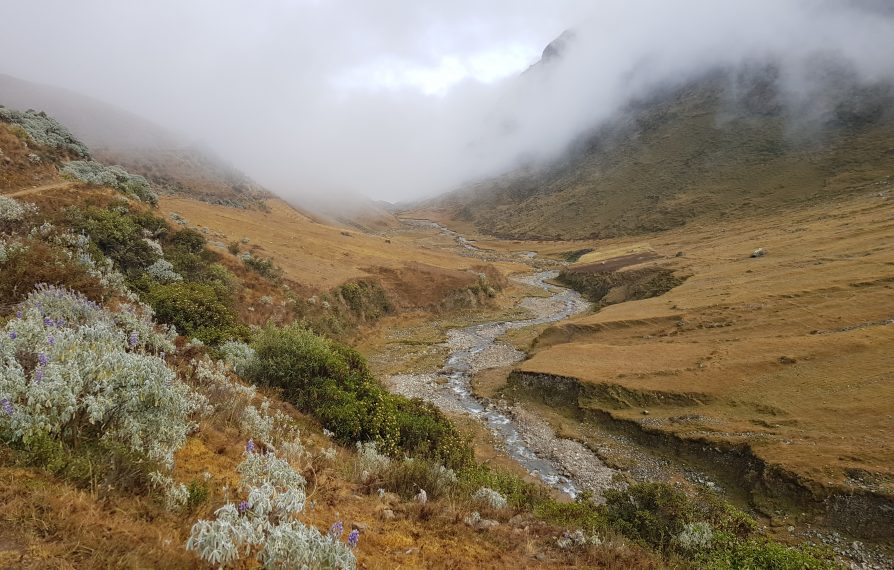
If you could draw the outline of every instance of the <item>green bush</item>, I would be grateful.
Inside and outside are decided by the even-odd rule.
[[[337,296],[341,296],[351,313],[362,320],[373,320],[391,312],[393,308],[383,288],[377,282],[357,281],[344,284],[332,291]]]
[[[446,465],[460,467],[472,464],[473,460],[472,450],[467,441],[443,413],[433,404],[417,399],[409,399],[398,396],[390,396],[394,403],[395,422],[399,436],[398,448],[417,456],[430,458]]]
[[[68,447],[57,437],[43,433],[14,444],[15,460],[19,464],[31,467],[37,467],[83,487],[114,487],[127,490],[144,490],[147,483],[149,472],[157,468],[156,464],[114,442],[100,439],[80,446],[76,449]]]
[[[136,222],[144,220],[117,209],[106,209],[92,208],[86,212],[75,223],[76,228],[87,234],[98,247],[102,253],[112,259],[121,272],[132,277],[137,275],[158,259],[158,255],[149,244],[143,240],[142,226]]]
[[[182,251],[195,254],[201,253],[204,249],[207,243],[206,239],[202,233],[193,229],[185,228],[173,234],[170,239],[171,245]]]
[[[582,493],[572,502],[562,502],[551,499],[544,500],[535,505],[534,512],[538,517],[567,529],[580,529],[591,534],[607,528],[607,519],[603,510],[594,501],[591,493]]]
[[[623,491],[609,490],[605,492],[606,503],[604,509],[607,522],[620,533],[637,542],[663,550],[668,549],[672,541],[683,529],[685,524],[693,521],[693,506],[685,494],[669,485],[658,483],[643,483],[634,485]]]
[[[196,480],[192,480],[187,487],[188,496],[186,504],[188,509],[193,510],[205,503],[208,499],[210,492],[208,485],[204,482]]]
[[[492,468],[486,464],[471,463],[459,472],[459,477],[464,487],[469,495],[482,487],[488,487],[498,492],[507,499],[509,505],[519,509],[532,510],[543,504],[556,501],[549,500],[549,494],[543,486],[531,483],[514,474]]]
[[[382,452],[394,456],[405,453],[438,460],[451,467],[461,467],[471,461],[471,450],[457,430],[441,412],[432,406],[387,393],[372,377],[362,356],[352,349],[334,341],[318,336],[299,324],[283,328],[267,327],[257,337],[253,345],[257,355],[246,367],[246,377],[257,384],[281,388],[285,396],[303,410],[314,415],[342,442],[373,441]]]
[[[699,567],[708,570],[724,570],[732,568],[743,570],[821,570],[842,568],[832,560],[830,553],[808,547],[793,548],[762,538],[740,540],[732,535],[724,533],[715,533],[714,546],[700,561]]]
[[[396,493],[406,499],[414,498],[424,488],[428,499],[436,500],[450,494],[458,489],[458,481],[454,471],[445,468],[439,463],[422,459],[409,459],[401,461],[393,461],[382,473],[381,485],[388,490]]]
[[[151,305],[159,322],[174,325],[181,335],[197,338],[207,344],[217,344],[231,339],[246,340],[249,336],[247,327],[239,323],[236,316],[227,299],[220,296],[218,291],[210,285],[198,283],[177,282],[168,284],[151,283],[143,299]]]

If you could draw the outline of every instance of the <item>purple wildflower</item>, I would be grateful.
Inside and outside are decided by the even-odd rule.
[[[250,508],[250,503],[246,500],[241,500],[237,507],[239,513],[241,514],[245,512]]]
[[[131,347],[136,347],[139,343],[139,336],[137,332],[133,331],[130,335],[129,339],[129,343]]]
[[[47,343],[51,346],[53,346],[55,344],[55,340],[54,336],[51,335],[47,337]]]
[[[58,320],[57,318],[56,325],[57,327],[61,327],[65,325],[66,323],[65,319],[63,318],[59,318]]]
[[[23,317],[23,313],[21,309],[18,309],[16,313],[16,318],[18,319],[22,319]]]
[[[360,533],[358,529],[353,529],[348,537],[348,545],[352,548],[356,548],[359,542],[359,537]]]
[[[52,327],[56,324],[55,323],[52,319],[48,317],[44,317],[43,322],[46,327]]]
[[[41,383],[44,377],[44,372],[43,368],[39,367],[35,369],[35,377],[34,381],[38,384]]]
[[[14,412],[14,409],[12,405],[9,400],[4,398],[4,399],[0,400],[0,405],[5,413],[11,416]]]
[[[11,340],[15,340],[17,337],[17,332],[15,331],[10,331],[9,333],[9,337]]]
[[[342,521],[337,521],[333,523],[329,530],[329,535],[336,539],[338,539],[342,536],[344,528]]]
[[[38,361],[41,366],[45,366],[49,363],[49,359],[45,353],[41,352],[38,355]]]
[[[255,450],[255,444],[251,438],[247,441],[246,448],[246,453],[253,453]]]

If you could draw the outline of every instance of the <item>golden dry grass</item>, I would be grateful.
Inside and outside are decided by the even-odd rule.
[[[643,398],[611,398],[590,403],[619,417],[644,421],[672,433],[746,443],[764,460],[781,465],[815,481],[866,485],[894,492],[894,377],[894,249],[894,203],[886,193],[876,192],[719,225],[706,223],[649,236],[648,244],[666,259],[658,262],[691,277],[683,284],[658,298],[618,304],[546,329],[535,344],[535,353],[519,370],[573,377],[594,385],[619,386]],[[596,250],[621,250],[641,244],[642,238],[594,243]],[[768,255],[750,259],[752,250],[764,247]],[[668,419],[688,415],[695,418],[681,423]],[[648,406],[649,419],[643,420],[642,406]]]
[[[167,215],[174,211],[186,218],[191,225],[209,228],[227,242],[248,238],[246,249],[256,247],[258,255],[272,257],[283,269],[287,277],[301,283],[323,289],[330,288],[351,279],[369,276],[380,268],[403,270],[408,262],[412,261],[422,266],[444,270],[467,270],[481,263],[476,259],[463,257],[438,249],[418,246],[411,236],[383,237],[317,223],[280,200],[275,199],[267,201],[270,211],[246,210],[212,205],[188,199],[163,197],[160,204],[160,211]]]

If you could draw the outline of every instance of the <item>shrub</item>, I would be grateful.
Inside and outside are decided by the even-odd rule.
[[[671,540],[682,532],[687,523],[692,522],[692,506],[685,494],[669,485],[658,483],[636,484],[623,491],[609,490],[605,492],[605,511],[608,524],[632,540],[661,549],[666,549],[670,546]]]
[[[480,487],[472,496],[472,500],[476,502],[494,509],[504,509],[507,505],[507,501],[501,494],[494,490],[487,487]]]
[[[51,148],[59,149],[83,157],[89,157],[89,150],[85,145],[75,138],[73,134],[63,125],[43,112],[38,112],[30,109],[24,112],[17,111],[0,106],[0,121],[20,125],[31,139],[36,143]]]
[[[235,373],[241,376],[245,375],[247,366],[255,356],[255,351],[248,344],[238,341],[227,341],[220,346],[219,351],[225,363],[231,367]]]
[[[33,204],[21,202],[12,198],[4,196],[0,196],[0,231],[9,231],[16,228],[19,223],[24,221],[27,216],[36,213],[37,209]]]
[[[143,176],[130,174],[122,166],[106,166],[91,160],[72,161],[65,164],[61,169],[62,174],[92,185],[111,187],[125,194],[134,196],[140,200],[151,205],[157,205],[158,197],[151,187],[149,183]]]
[[[303,410],[313,414],[342,442],[373,441],[381,451],[393,456],[400,452],[436,459],[452,467],[460,468],[471,461],[471,449],[456,429],[439,410],[428,404],[389,394],[374,380],[363,359],[356,351],[338,343],[318,336],[299,325],[281,328],[267,327],[255,338],[256,357],[245,367],[246,377],[258,384],[282,389],[286,397]]]
[[[55,247],[41,241],[31,240],[22,242],[14,241],[4,241],[0,237],[0,262],[2,266],[0,273],[0,305],[12,305],[21,302],[38,284],[45,283],[73,288],[85,293],[92,299],[100,299],[105,295],[108,282],[103,283],[101,273],[84,267],[77,259],[72,259],[63,249]]]
[[[413,498],[423,489],[428,499],[437,499],[451,494],[457,487],[458,479],[455,472],[435,462],[416,458],[404,459],[406,460],[392,462],[381,474],[381,485],[385,488],[398,494],[405,499]]]
[[[115,442],[149,459],[172,466],[174,452],[181,447],[193,425],[189,418],[204,409],[204,400],[179,381],[162,359],[145,352],[140,332],[124,327],[134,319],[120,319],[78,294],[49,287],[34,292],[22,306],[18,315],[7,323],[0,341],[0,397],[4,410],[0,417],[0,429],[13,441],[29,442],[48,435],[72,448],[93,441]]]
[[[174,282],[176,283],[154,284],[150,286],[144,298],[152,306],[159,321],[175,326],[180,334],[192,338],[196,338],[207,344],[218,344],[231,339],[245,339],[248,335],[247,327],[238,323],[235,313],[226,301],[221,299],[217,292],[212,286],[198,283]]]
[[[178,273],[174,271],[173,266],[169,261],[163,259],[159,259],[150,266],[146,268],[146,273],[152,278],[160,283],[165,283],[178,282],[183,280],[183,277]]]
[[[535,513],[538,517],[563,527],[568,528],[582,529],[590,533],[607,528],[607,523],[604,513],[600,507],[594,503],[590,493],[583,493],[576,497],[574,502],[561,502],[551,499],[544,500],[535,506]]]
[[[186,488],[188,495],[186,502],[186,506],[190,509],[194,509],[205,503],[208,499],[210,491],[207,484],[205,482],[194,480],[189,483]]]
[[[462,468],[473,463],[473,452],[467,440],[434,404],[418,399],[410,399],[400,396],[390,396],[394,403],[396,428],[399,435],[398,446],[403,450],[418,456],[430,458],[457,469]]]
[[[362,320],[374,320],[392,311],[393,307],[387,297],[383,288],[378,283],[365,281],[357,281],[342,285],[332,292],[337,296],[341,296],[351,313]]]
[[[186,252],[195,254],[203,251],[207,243],[207,241],[203,234],[193,229],[185,228],[173,234],[169,240],[174,247]]]
[[[151,246],[144,241],[142,230],[136,219],[127,212],[116,209],[101,209],[95,208],[87,211],[80,218],[75,220],[75,227],[89,235],[103,253],[113,260],[123,273],[135,276],[141,273],[158,259],[158,255]]]
[[[708,550],[712,544],[714,533],[711,525],[705,522],[686,523],[682,531],[674,538],[674,547],[685,552],[699,552]]]
[[[762,538],[740,540],[726,533],[717,533],[715,537],[716,547],[700,557],[699,567],[708,570],[724,570],[730,568],[742,569],[795,570],[830,570],[842,567],[831,560],[831,554],[809,547],[794,548]]]
[[[354,469],[353,478],[363,483],[367,483],[372,480],[380,479],[386,469],[390,466],[391,462],[390,458],[378,452],[375,443],[371,442],[362,443],[357,441],[356,445],[357,451],[354,463]]]
[[[245,460],[236,468],[241,476],[241,488],[246,497],[237,505],[229,503],[215,511],[215,520],[199,520],[193,525],[186,547],[205,561],[216,566],[228,565],[240,559],[252,556],[265,568],[336,568],[351,570],[356,567],[356,559],[351,549],[356,541],[348,545],[340,541],[340,533],[331,532],[324,536],[315,528],[294,519],[295,515],[303,510],[305,502],[304,479],[285,462],[271,453],[257,455],[248,449]]]
[[[471,493],[482,487],[488,487],[499,493],[506,499],[509,506],[526,510],[531,510],[548,500],[548,494],[543,486],[531,483],[512,473],[491,468],[489,465],[473,463],[458,471],[459,478],[467,492]]]

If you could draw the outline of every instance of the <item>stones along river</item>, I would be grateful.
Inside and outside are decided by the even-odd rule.
[[[533,314],[528,319],[488,322],[447,331],[448,357],[441,368],[428,373],[392,375],[387,382],[392,390],[410,397],[418,397],[432,402],[446,412],[468,414],[484,424],[494,436],[499,447],[528,471],[550,485],[572,496],[585,489],[598,493],[611,486],[614,471],[608,467],[590,450],[578,442],[557,437],[547,423],[535,414],[519,406],[499,405],[483,401],[473,394],[470,383],[472,376],[482,370],[510,365],[523,360],[526,354],[497,339],[510,330],[555,322],[588,310],[589,304],[577,292],[547,284],[546,280],[556,277],[557,271],[541,271],[529,275],[513,277],[514,281],[540,288],[549,293],[549,297],[525,297],[518,305]],[[457,243],[468,252],[475,252],[477,248],[466,240]],[[426,222],[429,227],[435,227],[455,237],[462,237],[432,222]]]

